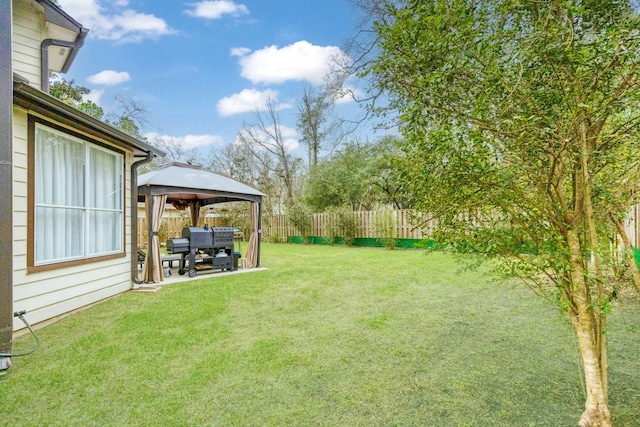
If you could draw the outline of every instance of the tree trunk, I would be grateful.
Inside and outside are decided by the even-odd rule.
[[[571,282],[571,293],[568,297],[573,308],[568,312],[575,329],[583,368],[586,393],[585,409],[579,422],[579,427],[612,427],[612,421],[607,401],[606,386],[606,365],[602,366],[599,345],[601,337],[599,337],[600,328],[591,302],[589,284],[582,261],[579,239],[576,230],[570,230],[567,234],[567,242],[569,246],[570,258],[572,269],[570,278]]]
[[[590,308],[582,307],[581,313],[572,319],[576,330],[584,374],[586,393],[585,411],[583,413],[579,422],[579,427],[610,427],[613,425],[608,406],[600,363],[598,359],[598,345],[593,335],[593,331],[596,327],[594,318]]]

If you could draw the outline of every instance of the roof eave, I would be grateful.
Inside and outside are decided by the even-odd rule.
[[[21,81],[14,81],[13,90],[13,103],[29,111],[33,111],[60,121],[65,124],[97,135],[122,147],[131,150],[135,156],[144,156],[150,153],[157,157],[163,157],[166,153],[123,132],[43,92]]]
[[[35,0],[44,8],[45,18],[46,21],[75,32],[80,33],[83,28],[83,26],[60,8],[56,3],[50,0]]]
[[[76,39],[74,43],[74,47],[70,49],[68,56],[60,72],[63,73],[67,73],[76,57],[80,49],[83,45],[86,37],[89,31],[88,29],[82,28]]]

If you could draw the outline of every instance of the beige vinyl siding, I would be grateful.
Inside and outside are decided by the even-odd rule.
[[[13,167],[12,171],[13,187],[13,231],[14,283],[16,274],[20,274],[24,275],[26,272],[27,248],[27,116],[26,112],[14,107],[13,112]]]
[[[13,253],[14,310],[27,310],[30,323],[34,324],[54,318],[131,289],[130,226],[130,215],[128,207],[130,203],[130,164],[133,153],[125,152],[125,240],[124,245],[127,256],[69,267],[27,274],[27,185],[27,169],[28,165],[27,152],[27,112],[14,106],[13,131],[13,230],[14,236]],[[19,319],[14,322],[15,331],[25,327]]]
[[[42,33],[44,19],[43,14],[38,12],[32,2],[17,1],[13,0],[13,46],[12,50],[13,58],[13,69],[16,73],[29,80],[30,84],[39,89],[41,88],[41,53],[40,55],[41,41],[45,38]]]

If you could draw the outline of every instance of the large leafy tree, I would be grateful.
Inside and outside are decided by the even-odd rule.
[[[377,55],[364,72],[388,95],[391,109],[398,112],[404,138],[405,161],[401,163],[404,185],[421,209],[439,219],[438,238],[450,248],[499,257],[509,269],[543,294],[555,297],[574,326],[583,368],[586,395],[584,409],[579,426],[611,426],[612,420],[608,404],[607,375],[606,315],[625,278],[639,277],[629,252],[621,256],[615,245],[616,233],[625,237],[621,224],[631,206],[637,202],[640,162],[639,136],[640,112],[638,73],[640,54],[640,22],[634,6],[625,1],[429,0],[398,1],[370,0],[376,11],[385,11],[373,24],[379,40]],[[619,274],[627,267],[635,276]]]
[[[409,207],[407,197],[402,191],[402,185],[399,180],[398,172],[391,163],[398,155],[397,140],[391,136],[385,136],[372,143],[361,143],[354,141],[346,143],[329,158],[311,168],[307,178],[304,199],[308,206],[315,211],[320,212],[331,208],[346,207],[352,210],[371,210],[383,206],[392,206],[398,209],[403,209]]]
[[[353,210],[369,210],[375,207],[380,198],[378,189],[374,185],[374,180],[376,176],[372,146],[351,142],[346,144],[330,158],[311,168],[307,179],[305,191],[305,202],[315,211],[321,212],[334,207],[347,207]]]

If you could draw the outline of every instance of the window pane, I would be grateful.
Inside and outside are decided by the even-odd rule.
[[[35,262],[52,261],[73,258],[78,258],[82,256],[84,252],[83,243],[83,210],[79,209],[36,207],[35,252]]]
[[[123,216],[121,212],[103,211],[89,211],[89,230],[88,249],[89,255],[104,254],[123,250],[122,238],[123,240]]]
[[[89,207],[93,208],[108,209],[122,209],[122,158],[117,154],[93,147],[90,150],[89,171],[90,169],[89,186]]]
[[[35,264],[45,264],[124,251],[124,192],[123,188],[124,158],[122,154],[91,143],[75,136],[35,122],[35,221],[33,225]]]
[[[67,206],[84,206],[84,175],[85,145],[81,142],[66,136],[59,132],[37,125],[35,137],[36,141],[35,146],[36,204]]]

